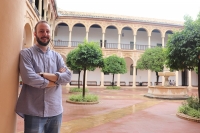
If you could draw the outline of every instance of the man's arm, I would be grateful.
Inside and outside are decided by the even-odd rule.
[[[56,74],[48,73],[39,73],[40,76],[44,78],[49,80],[50,81],[56,82],[58,80],[58,76]],[[59,72],[62,73],[66,71],[66,68],[60,68]]]
[[[33,56],[30,50],[26,49],[28,50],[22,50],[20,53],[20,61],[19,66],[20,70],[20,74],[24,83],[28,85],[32,86],[36,88],[46,88],[48,85],[49,84],[49,80],[45,79],[36,73],[35,72],[35,71],[33,67],[32,56]],[[52,84],[50,85],[49,86],[53,85]]]
[[[71,80],[71,73],[67,67],[66,66],[63,60],[63,59],[60,54],[57,54],[57,63],[59,70],[58,72],[54,73],[58,78],[56,82],[56,84],[65,84],[70,82]]]

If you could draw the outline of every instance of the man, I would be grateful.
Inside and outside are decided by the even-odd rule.
[[[62,88],[61,84],[65,84],[70,82],[71,78],[71,73],[67,68],[60,54],[56,52],[49,49],[48,45],[50,41],[50,28],[49,24],[45,21],[39,21],[36,25],[34,35],[36,39],[37,43],[33,46],[27,49],[21,50],[20,55],[20,65],[19,63],[21,77],[23,82],[23,84],[21,92],[17,102],[16,111],[20,116],[24,118],[24,133],[59,133],[62,119],[62,114],[63,110],[62,103]]]

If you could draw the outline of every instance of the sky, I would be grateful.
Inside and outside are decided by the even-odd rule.
[[[57,4],[57,7],[67,11],[77,11],[84,12],[99,13],[112,14],[130,16],[140,17],[153,18],[170,20],[177,21],[184,21],[184,15],[188,15],[195,19],[200,11],[200,0],[148,0],[56,0]]]

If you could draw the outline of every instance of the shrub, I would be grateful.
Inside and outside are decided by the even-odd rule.
[[[76,87],[74,88],[70,88],[69,92],[82,92],[83,90],[83,88],[80,88]],[[88,89],[86,87],[85,92],[88,92]]]
[[[199,118],[200,118],[200,106],[199,99],[196,97],[193,96],[189,97],[185,102],[184,101],[180,107],[179,106],[178,112],[185,114],[192,117]]]
[[[71,101],[78,102],[97,102],[98,100],[98,96],[91,94],[89,94],[85,95],[84,99],[81,94],[77,94],[79,95],[73,95],[69,96],[69,100]]]
[[[119,89],[121,88],[118,86],[107,86],[106,89],[120,90]]]

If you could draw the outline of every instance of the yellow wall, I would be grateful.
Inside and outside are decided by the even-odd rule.
[[[16,120],[15,107],[17,98],[18,90],[18,69],[19,51],[20,51],[23,39],[24,21],[25,12],[26,8],[26,4],[25,0],[1,0],[0,3],[0,40],[1,40],[0,47],[0,108],[0,133],[13,133],[15,132],[16,124]]]

